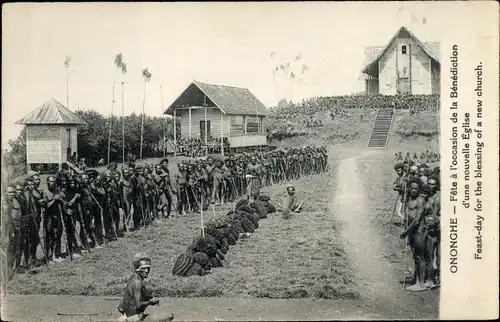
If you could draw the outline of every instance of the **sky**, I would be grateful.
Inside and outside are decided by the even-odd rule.
[[[116,82],[115,96],[117,101],[113,114],[121,115],[121,84],[124,80],[125,114],[141,113],[144,93],[144,81],[140,73],[146,66],[152,74],[151,82],[147,84],[145,114],[159,116],[181,93],[194,80],[202,82],[248,88],[268,107],[274,106],[281,97],[296,101],[307,97],[349,94],[364,91],[364,83],[359,78],[364,58],[364,47],[386,45],[401,26],[408,26],[421,41],[440,41],[440,30],[460,19],[460,10],[449,10],[449,3],[396,2],[384,3],[350,2],[328,3],[318,2],[284,3],[111,3],[8,4],[3,6],[2,29],[2,146],[18,136],[23,126],[13,124],[52,97],[66,106],[66,71],[64,64],[66,56],[71,56],[68,97],[70,110],[96,110],[106,115],[111,114],[113,82]],[[309,68],[293,86],[287,77],[277,73],[275,88],[272,71],[277,64],[295,60],[300,53],[301,58],[296,65],[306,64]],[[114,58],[121,51],[129,73],[122,75],[116,72]]]

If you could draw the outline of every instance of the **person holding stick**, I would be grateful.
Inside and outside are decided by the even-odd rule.
[[[98,206],[93,198],[91,184],[90,186],[89,178],[87,174],[83,174],[81,177],[81,207],[83,215],[85,230],[88,234],[91,241],[91,247],[95,247],[100,248],[97,242],[94,230],[91,227],[91,220],[97,217],[99,212]]]
[[[60,210],[60,206],[62,198],[56,186],[56,178],[50,175],[47,179],[47,189],[44,194],[47,206],[45,213],[44,224],[46,232],[46,248],[48,255],[48,262],[50,263],[63,261],[60,254],[61,246],[62,226]]]
[[[396,170],[397,177],[395,181],[392,189],[398,193],[396,201],[394,210],[393,211],[393,215],[396,214],[402,219],[404,218],[403,211],[403,206],[405,201],[404,201],[406,193],[406,179],[404,175],[404,166],[402,162],[398,162],[394,167],[395,172]]]

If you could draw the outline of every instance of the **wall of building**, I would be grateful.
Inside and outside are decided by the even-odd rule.
[[[58,125],[26,125],[27,153],[27,164],[42,163],[59,163],[61,160],[61,127]]]
[[[412,94],[432,94],[431,66],[432,59],[426,54],[422,48],[415,44],[411,46],[411,78]]]
[[[379,93],[386,95],[394,95],[398,93],[398,71],[400,78],[408,77],[411,78],[411,94],[432,94],[431,65],[431,58],[410,38],[397,38],[389,47],[379,60]],[[406,54],[402,54],[402,46],[406,46]],[[411,76],[409,73],[411,68]]]
[[[60,129],[61,143],[61,147],[62,157],[64,161],[67,160],[67,148],[71,146],[71,154],[78,151],[77,132],[78,129],[77,126],[68,126],[66,127],[61,127]],[[69,132],[68,134],[68,130],[70,130]]]
[[[181,118],[181,137],[186,139],[190,138],[198,138],[198,133],[202,134],[200,127],[200,121],[205,121],[205,108],[191,108],[191,137],[189,131],[189,109],[176,109],[176,116]],[[210,134],[213,138],[220,137],[221,133],[221,113],[219,109],[215,108],[207,108],[207,121],[210,121]],[[226,137],[229,130],[229,117],[225,115],[224,117],[223,136]]]
[[[265,119],[262,115],[258,117],[258,132],[250,133],[252,126],[252,122],[254,125],[256,116],[250,115],[223,115],[223,137],[236,137],[240,137],[246,135],[259,135],[266,132]],[[213,108],[207,108],[207,121],[210,121],[210,135],[214,138],[219,138],[221,134],[221,113],[219,109]],[[191,108],[191,138],[198,138],[198,133],[202,133],[200,126],[200,121],[205,121],[205,115],[204,108]],[[189,109],[176,109],[176,116],[181,118],[181,128],[180,130],[182,139],[183,138],[189,139]]]

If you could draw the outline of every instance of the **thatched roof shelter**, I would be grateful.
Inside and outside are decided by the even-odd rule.
[[[59,102],[53,98],[52,98],[21,119],[15,123],[17,124],[34,125],[50,124],[81,125],[86,125],[87,123],[81,119],[74,113],[64,106]]]

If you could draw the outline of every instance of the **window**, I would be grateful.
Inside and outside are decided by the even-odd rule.
[[[402,48],[402,53],[403,55],[407,54],[407,46],[404,45],[400,48]]]
[[[259,125],[259,121],[257,117],[253,116],[247,116],[246,119],[246,130],[247,134],[257,134],[260,132]]]
[[[238,115],[236,116],[231,116],[230,121],[230,131],[231,131],[230,135],[233,136],[240,136],[244,134],[244,118],[242,115]]]

